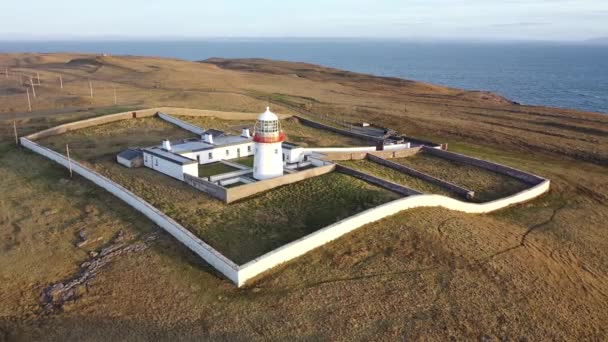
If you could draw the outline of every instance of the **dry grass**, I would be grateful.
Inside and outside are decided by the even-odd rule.
[[[289,242],[353,214],[397,198],[394,194],[344,175],[326,175],[295,184],[291,184],[230,205],[226,205],[187,185],[157,172],[145,168],[135,169],[125,168],[115,162],[115,154],[128,146],[145,146],[158,143],[162,138],[172,139],[192,136],[181,129],[155,117],[116,122],[70,132],[66,134],[40,139],[39,143],[63,153],[64,144],[69,144],[72,157],[84,162],[135,193],[179,222],[236,263],[244,263]],[[240,131],[237,127],[247,122],[215,119],[207,117],[192,121],[203,127]],[[199,177],[206,177],[235,170],[233,168],[220,163],[199,166]],[[318,141],[329,135],[330,142],[335,140],[334,135],[320,131],[315,135]],[[247,157],[235,162],[251,163],[253,158]]]
[[[21,62],[21,69],[39,69],[49,81],[58,70],[78,78],[91,77],[134,90],[129,100],[146,107],[154,104],[258,112],[266,106],[264,95],[286,94],[298,110],[304,110],[308,100],[314,111],[374,122],[413,135],[449,143],[451,150],[509,165],[547,177],[553,182],[550,193],[534,201],[488,215],[468,215],[437,208],[413,209],[371,224],[270,272],[247,288],[237,289],[166,234],[151,250],[124,257],[100,271],[86,293],[54,317],[39,316],[38,301],[41,288],[75,273],[89,250],[73,247],[75,233],[82,228],[107,239],[117,230],[124,230],[133,239],[157,228],[120,201],[79,178],[65,181],[67,172],[43,158],[11,145],[12,126],[1,126],[0,163],[1,208],[0,213],[0,340],[103,340],[112,339],[155,340],[284,340],[288,339],[329,340],[606,340],[608,321],[608,241],[605,237],[608,214],[608,116],[568,110],[510,105],[477,97],[475,93],[286,63],[240,61],[251,72],[224,70],[213,65],[148,58],[100,58],[104,66],[96,71],[64,64],[75,56],[2,55],[0,64]],[[37,100],[36,109],[47,109],[19,119],[20,133],[30,132],[83,116],[97,115],[92,111],[78,113],[52,112],[54,99]],[[1,110],[23,108],[23,96],[2,97]]]
[[[452,161],[423,153],[411,157],[394,159],[392,161],[412,168],[471,190],[475,191],[475,196],[474,201],[479,202],[486,202],[512,195],[530,187],[531,186],[511,177],[504,176],[478,167]]]

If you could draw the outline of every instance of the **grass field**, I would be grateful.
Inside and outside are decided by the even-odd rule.
[[[226,205],[187,185],[155,171],[144,168],[130,169],[123,167],[115,162],[115,153],[129,146],[144,146],[157,143],[163,138],[172,139],[191,135],[180,129],[157,118],[144,118],[117,122],[70,132],[66,134],[40,139],[39,143],[61,152],[64,145],[69,144],[72,157],[84,162],[143,198],[182,224],[233,261],[243,263],[325,226],[364,210],[397,198],[394,194],[344,175],[326,175],[295,184],[284,186],[234,204]],[[207,177],[236,170],[234,168],[220,163],[199,166],[199,177]],[[244,123],[210,118],[205,118],[198,123],[207,127],[224,129]],[[234,162],[252,165],[253,157],[244,157]],[[321,139],[327,135],[320,130],[315,137]],[[332,134],[329,141],[335,141]]]
[[[51,341],[128,340],[328,340],[349,341],[392,340],[538,340],[605,341],[608,336],[608,225],[608,116],[571,110],[511,104],[495,95],[441,87],[413,81],[382,78],[304,64],[261,60],[203,63],[136,57],[98,57],[93,55],[15,54],[0,56],[0,63],[18,71],[41,73],[43,87],[31,113],[19,113],[28,107],[22,92],[4,93],[9,84],[0,79],[2,121],[0,134],[0,340]],[[109,110],[112,87],[118,86],[120,107],[172,106],[260,113],[271,99],[274,112],[282,113],[311,110],[320,114],[376,123],[415,137],[449,143],[450,150],[522,169],[551,179],[551,192],[535,200],[487,215],[469,215],[438,208],[421,208],[405,211],[364,227],[269,272],[244,288],[238,289],[176,241],[124,203],[79,177],[69,178],[67,171],[42,157],[14,146],[11,120],[15,116],[20,135]],[[123,244],[134,244],[151,232],[160,232],[160,238],[146,251],[121,256],[102,268],[76,300],[65,303],[62,310],[50,315],[41,313],[40,294],[47,285],[73,277],[121,230],[125,235]],[[104,145],[96,157],[101,169],[114,164],[110,150],[138,143],[124,140],[119,146]],[[177,210],[181,198],[176,189],[184,185],[177,181],[157,198]],[[86,99],[87,79],[101,83],[97,97]],[[152,182],[161,175],[149,170],[121,170],[119,174],[131,181],[130,173],[149,171]],[[52,87],[61,72],[67,85],[64,94]],[[81,230],[93,241],[82,247],[75,246]],[[353,197],[358,191],[356,184],[347,188]],[[205,210],[189,216],[205,217]],[[294,213],[298,223],[305,213]],[[201,193],[192,193],[192,198],[202,199]],[[158,144],[161,135],[149,139]],[[55,147],[63,152],[62,140]],[[274,100],[271,94],[284,94]]]
[[[423,193],[432,194],[439,194],[447,196],[460,198],[455,194],[443,188],[429,182],[402,173],[387,167],[365,160],[357,160],[355,161],[340,161],[339,164],[367,173],[395,183],[400,184],[412,189],[417,190]]]
[[[392,159],[391,161],[398,163],[466,188],[475,191],[475,196],[474,201],[479,202],[485,202],[509,196],[526,189],[531,186],[514,178],[496,173],[474,166],[456,162],[430,155],[422,153],[411,157]]]

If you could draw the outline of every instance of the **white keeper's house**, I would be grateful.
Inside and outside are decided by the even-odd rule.
[[[250,156],[254,156],[253,177],[258,180],[276,177],[283,175],[283,167],[285,162],[289,162],[288,154],[293,145],[287,144],[285,150],[282,145],[284,138],[278,117],[268,109],[259,116],[255,126],[255,134],[253,138],[248,128],[243,129],[239,136],[229,135],[224,132],[213,129],[204,130],[199,138],[192,138],[175,141],[163,140],[161,145],[140,149],[143,156],[143,165],[147,167],[183,181],[185,173],[198,178],[198,165]],[[117,159],[125,166],[130,166],[124,161],[120,154]]]

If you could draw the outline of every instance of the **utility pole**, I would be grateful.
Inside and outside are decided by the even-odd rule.
[[[67,143],[66,146],[66,151],[68,162],[68,166],[70,174],[70,178],[72,178],[73,174],[72,171],[71,158],[70,160],[69,147]]]
[[[33,80],[33,79],[34,78],[30,77],[30,82],[33,94],[33,97],[36,98],[36,94],[34,85]]]
[[[90,96],[92,99],[93,97],[93,90],[92,83],[89,79]]]
[[[26,88],[27,93],[28,107],[28,111],[31,112],[32,110],[31,101],[30,99],[29,88]]]
[[[62,75],[59,75],[60,87],[61,90],[63,90],[63,84]]]
[[[17,131],[16,124],[16,120],[13,120],[13,126],[14,130],[15,140],[16,145],[19,145],[19,141]]]

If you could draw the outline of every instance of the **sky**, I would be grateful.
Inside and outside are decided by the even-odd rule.
[[[289,37],[360,38],[478,40],[539,40],[576,41],[608,36],[608,0],[359,0],[308,0],[304,1],[284,0],[223,0],[208,1],[202,0],[111,0],[97,1],[75,0],[30,0],[7,2],[0,13],[0,39],[9,40],[48,39],[150,39],[169,38],[194,39],[224,37]]]

